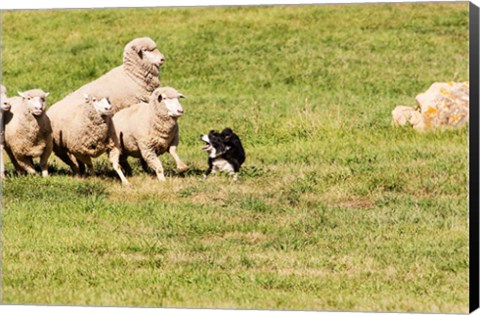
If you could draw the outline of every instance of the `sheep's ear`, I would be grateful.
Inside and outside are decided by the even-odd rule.
[[[183,94],[179,93],[179,98],[186,98]]]
[[[134,51],[139,55],[140,59],[143,59],[143,54],[142,49],[134,45],[131,46],[131,47],[133,51]]]
[[[46,96],[47,98],[50,93],[48,92],[47,93],[46,92],[44,96],[46,99]]]
[[[26,98],[26,96],[24,92],[17,91],[17,92],[22,98]]]

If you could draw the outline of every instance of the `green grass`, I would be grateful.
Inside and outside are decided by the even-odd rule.
[[[96,160],[98,176],[85,179],[71,177],[65,165],[55,158],[51,159],[52,177],[15,177],[12,165],[7,163],[8,176],[3,186],[3,303],[38,304],[238,308],[462,313],[468,312],[468,288],[467,169],[468,129],[420,134],[408,129],[393,129],[390,125],[391,110],[398,104],[415,105],[414,97],[436,81],[468,81],[468,3],[338,5],[253,7],[76,10],[2,12],[2,60],[3,82],[11,93],[35,87],[50,92],[50,104],[121,63],[123,45],[135,37],[151,36],[167,58],[161,76],[162,84],[175,87],[188,97],[182,102],[187,114],[180,120],[181,136],[180,155],[192,169],[183,176],[176,174],[172,157],[162,156],[168,179],[162,184],[135,165],[131,188],[122,187],[104,157]],[[207,163],[198,134],[231,126],[241,137],[248,156],[237,184],[222,176],[199,180]]]

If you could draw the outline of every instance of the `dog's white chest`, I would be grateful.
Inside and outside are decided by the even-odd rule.
[[[224,159],[217,159],[213,161],[213,170],[216,171],[223,171],[234,172],[234,168],[233,167],[229,162]]]

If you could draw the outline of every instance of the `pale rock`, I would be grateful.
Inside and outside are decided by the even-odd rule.
[[[438,82],[431,85],[427,91],[416,96],[416,100],[418,109],[412,107],[402,106],[397,106],[392,112],[392,121],[394,126],[412,125],[415,130],[422,131],[437,129],[454,128],[461,127],[467,123],[469,118],[469,82],[450,82],[446,83]]]

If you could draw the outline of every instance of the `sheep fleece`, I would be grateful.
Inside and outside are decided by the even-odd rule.
[[[144,101],[148,101],[149,96],[156,88],[160,86],[159,69],[156,69],[149,64],[146,59],[139,58],[138,50],[142,47],[146,47],[150,49],[156,48],[156,43],[151,39],[147,37],[134,39],[125,46],[123,57],[123,64],[111,70],[97,79],[83,86],[52,106],[52,107],[63,106],[67,104],[77,103],[82,103],[84,99],[84,95],[94,95],[99,99],[109,96],[113,109],[114,113],[132,104]]]
[[[58,155],[61,149],[72,153],[86,155],[92,157],[97,157],[106,151],[110,146],[113,147],[113,143],[110,143],[111,123],[111,117],[102,118],[95,110],[92,105],[84,101],[80,105],[73,104],[60,108],[58,107],[49,109],[47,113],[51,120],[54,145],[54,152]]]
[[[51,141],[51,126],[50,121],[45,113],[39,116],[34,116],[29,110],[21,97],[11,97],[10,99],[12,106],[9,112],[5,113],[6,117],[5,134],[5,141],[7,145],[12,151],[24,156],[38,157],[38,156],[42,155],[49,141]]]
[[[141,158],[140,146],[144,148],[154,148],[156,154],[160,155],[166,152],[171,145],[176,145],[175,140],[178,140],[178,134],[179,130],[177,120],[165,116],[161,116],[156,113],[156,105],[153,98],[149,103],[138,103],[116,114],[113,118],[113,122],[117,136],[120,142],[122,149],[122,155],[132,156],[137,158]]]

